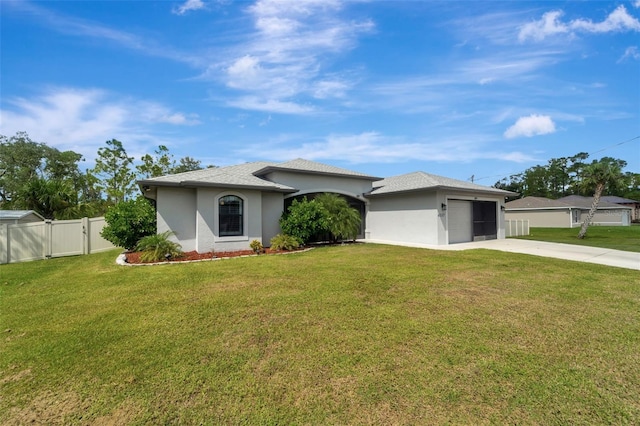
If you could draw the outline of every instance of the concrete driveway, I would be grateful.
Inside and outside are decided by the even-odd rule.
[[[545,242],[515,239],[510,239],[482,241],[447,245],[445,246],[403,244],[385,241],[368,241],[390,244],[406,245],[439,250],[459,251],[473,249],[486,249],[525,254],[599,264],[637,270],[640,270],[640,253],[585,246]]]
[[[469,243],[454,244],[446,247],[450,250],[462,250],[482,248],[510,252],[577,261],[592,263],[625,268],[630,269],[640,270],[640,253],[585,246],[516,239],[511,239],[482,241]]]

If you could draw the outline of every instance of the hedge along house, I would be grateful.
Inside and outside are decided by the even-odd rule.
[[[360,238],[372,241],[434,245],[504,237],[504,223],[502,211],[505,196],[514,194],[509,192],[419,172],[412,174],[383,179],[350,170],[301,159],[282,163],[256,162],[233,166],[206,169],[142,180],[138,183],[146,197],[155,201],[157,213],[157,232],[173,231],[175,240],[180,243],[185,251],[195,250],[199,252],[246,250],[252,240],[258,240],[268,247],[271,238],[280,232],[279,219],[293,199],[329,192],[343,195],[361,214],[363,224]]]
[[[593,202],[593,197],[570,196],[555,200],[542,197],[529,196],[506,203],[505,219],[510,220],[528,220],[531,227],[569,228],[580,227],[587,216]],[[595,213],[591,225],[620,226],[630,226],[632,207],[607,202],[601,200]]]

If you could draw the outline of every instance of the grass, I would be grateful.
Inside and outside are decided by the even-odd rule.
[[[577,238],[579,228],[530,228],[530,236],[522,236],[516,238],[542,241],[598,247],[635,252],[640,252],[640,226],[631,226],[627,227],[617,226],[591,226],[588,230],[585,238],[581,240]]]
[[[433,423],[476,424],[638,424],[640,420],[640,277],[636,271],[486,250],[453,252],[360,244],[326,248],[285,256],[263,256],[224,261],[148,267],[121,267],[114,264],[117,252],[0,266],[0,297],[0,424],[91,424],[416,424]]]

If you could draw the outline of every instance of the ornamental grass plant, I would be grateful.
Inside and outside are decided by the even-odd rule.
[[[181,249],[181,245],[168,239],[174,232],[168,231],[162,233],[146,236],[139,241],[135,248],[136,250],[141,252],[140,259],[144,262],[156,262],[169,259],[170,258],[179,258],[184,253]]]

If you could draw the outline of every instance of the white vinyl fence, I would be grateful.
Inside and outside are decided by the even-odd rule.
[[[513,237],[518,236],[529,235],[529,220],[505,220],[505,237]]]
[[[100,233],[106,222],[102,216],[98,218],[85,218],[74,220],[59,220],[20,224],[0,224],[0,264],[11,263],[67,256],[87,254],[113,249],[114,245],[101,237]]]
[[[518,219],[516,220],[505,220],[504,225],[505,237],[518,237],[521,235],[529,235],[529,219]]]

